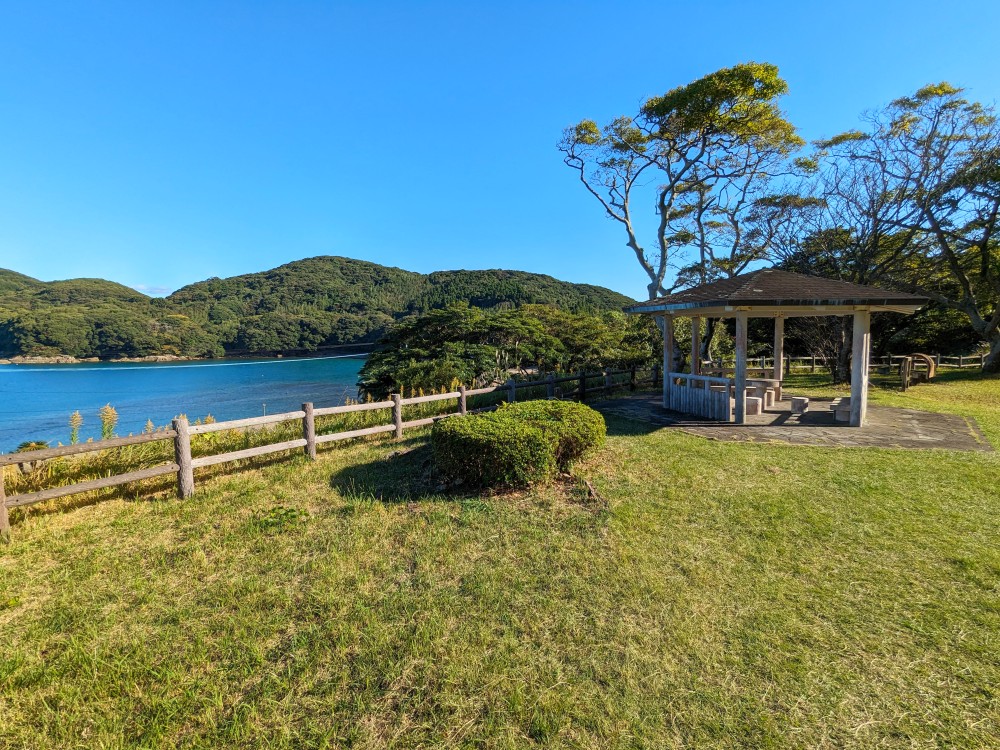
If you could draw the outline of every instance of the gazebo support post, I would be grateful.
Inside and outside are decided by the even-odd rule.
[[[784,339],[784,317],[780,315],[775,317],[774,339],[773,354],[774,361],[773,366],[773,379],[780,381],[783,379]]]
[[[746,312],[737,312],[736,317],[736,339],[735,343],[736,349],[735,376],[735,424],[746,424],[746,391],[747,369],[747,341],[748,317]]]
[[[674,351],[673,318],[666,314],[663,318],[663,371],[662,392],[663,404],[664,408],[669,408],[670,404],[670,389],[672,384],[672,380],[669,376],[673,369]]]
[[[852,370],[850,424],[853,427],[861,427],[865,420],[867,404],[870,348],[870,312],[866,310],[855,310],[854,317],[852,351]]]
[[[692,342],[691,365],[690,369],[691,373],[696,375],[700,374],[700,357],[701,335],[700,327],[701,321],[701,317],[691,317],[692,335]]]

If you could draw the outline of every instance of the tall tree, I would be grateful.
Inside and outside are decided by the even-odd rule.
[[[886,191],[884,175],[870,163],[857,160],[827,160],[829,142],[822,142],[815,160],[824,167],[810,183],[802,185],[800,196],[786,198],[780,210],[775,212],[777,240],[771,243],[771,259],[786,270],[837,279],[863,285],[898,286],[913,234],[899,230],[898,219],[903,209]],[[835,383],[849,382],[853,323],[850,318],[828,317],[794,319],[786,333],[806,342],[812,351],[824,353]],[[889,329],[901,326],[900,316],[878,316],[874,322],[878,341],[886,340]]]
[[[964,98],[962,90],[947,83],[932,84],[865,116],[866,131],[850,131],[819,145],[831,182],[851,186],[853,178],[860,174],[865,190],[841,190],[836,197],[856,212],[856,223],[876,221],[898,247],[886,257],[890,264],[899,267],[898,285],[921,292],[942,305],[966,314],[976,334],[991,347],[985,369],[1000,372],[1000,244],[997,236],[1000,207],[1000,128],[994,109]]]
[[[734,275],[766,255],[769,239],[760,212],[761,204],[773,199],[773,178],[788,173],[790,154],[803,143],[776,103],[788,88],[774,65],[751,62],[723,69],[646,101],[635,115],[617,117],[602,128],[588,119],[565,130],[559,146],[566,164],[576,172],[581,183],[602,206],[609,217],[622,225],[628,245],[648,278],[648,295],[651,300],[687,283],[702,282],[716,275]],[[650,249],[640,238],[638,207],[650,205],[639,197],[651,189],[655,211],[655,243]],[[677,279],[667,284],[669,269],[674,269]]]

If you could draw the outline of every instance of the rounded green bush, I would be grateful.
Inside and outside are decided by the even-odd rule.
[[[558,469],[564,469],[585,451],[602,443],[606,434],[603,416],[588,407],[573,402],[537,401],[507,405],[492,413],[449,418],[436,423],[432,431],[432,447],[437,470],[445,481],[472,487],[521,487],[552,478]]]
[[[492,413],[451,418],[437,422],[432,431],[432,448],[437,470],[445,481],[476,487],[520,487],[551,478],[555,473],[556,440],[554,436],[539,428],[528,423]]]
[[[498,413],[510,415],[539,427],[556,435],[557,443],[555,460],[559,468],[565,469],[576,459],[588,450],[602,445],[606,436],[606,426],[603,416],[592,408],[580,403],[569,401],[540,400],[504,405]]]

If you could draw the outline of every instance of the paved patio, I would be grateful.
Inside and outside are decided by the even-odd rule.
[[[746,425],[726,424],[681,414],[663,409],[660,394],[638,394],[589,404],[601,412],[682,430],[709,439],[744,442],[780,442],[790,444],[837,447],[866,447],[920,449],[936,448],[951,450],[990,452],[994,450],[973,419],[960,416],[881,406],[869,405],[865,425],[859,428],[836,422],[829,408],[830,399],[810,399],[809,412],[799,415],[790,413],[790,401],[777,402],[762,415],[748,416]]]

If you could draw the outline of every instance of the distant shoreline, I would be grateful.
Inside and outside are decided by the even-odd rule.
[[[360,345],[330,347],[311,352],[262,352],[231,354],[221,357],[197,357],[173,355],[150,355],[143,357],[129,357],[102,359],[97,357],[79,358],[68,355],[40,356],[30,356],[20,355],[9,358],[0,358],[0,365],[51,365],[102,364],[200,362],[258,359],[306,359],[328,357],[333,352],[342,352],[343,356],[366,355],[373,349],[373,345]]]

